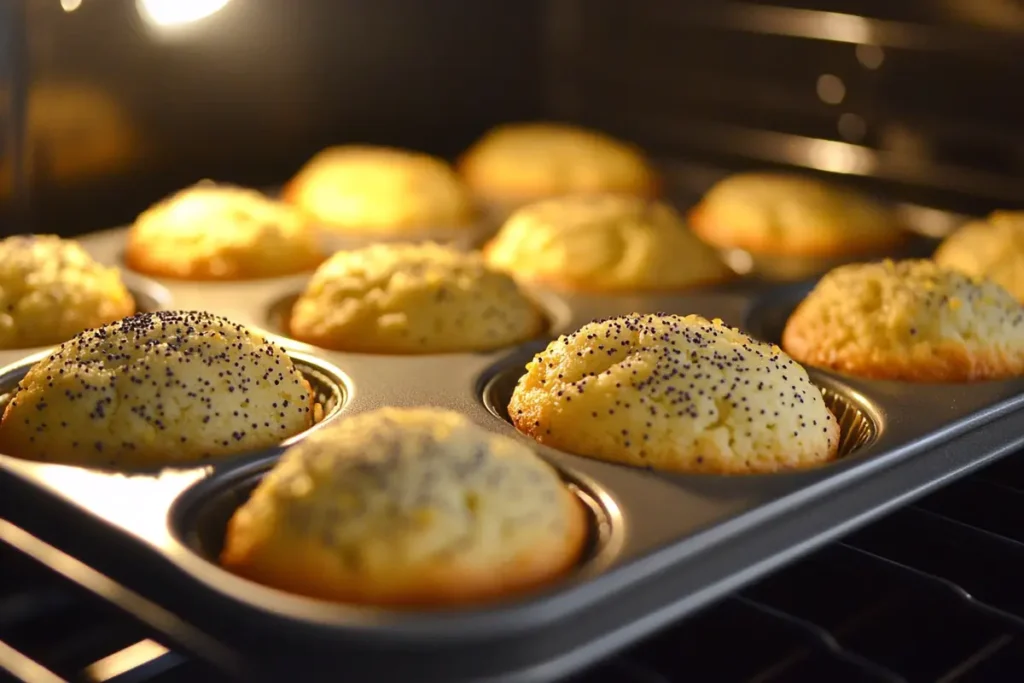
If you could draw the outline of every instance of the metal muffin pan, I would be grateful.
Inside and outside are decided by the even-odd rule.
[[[843,458],[815,468],[778,474],[733,476],[665,474],[602,462],[541,447],[509,425],[503,407],[524,364],[548,339],[490,353],[389,356],[328,352],[289,339],[283,322],[289,305],[308,279],[308,275],[239,283],[162,282],[165,308],[207,310],[271,334],[312,374],[325,401],[334,401],[323,422],[383,406],[433,405],[459,411],[484,428],[528,443],[558,469],[591,510],[592,542],[577,571],[534,594],[472,609],[407,612],[328,603],[281,592],[234,576],[215,564],[226,521],[284,449],[235,456],[210,466],[151,473],[118,474],[24,461],[0,455],[0,490],[31,533],[60,535],[58,546],[197,628],[222,649],[240,654],[246,680],[289,680],[299,671],[305,680],[407,680],[488,681],[550,680],[593,662],[779,565],[958,474],[1024,444],[1024,380],[934,386],[861,380],[810,369],[843,426]],[[596,296],[533,292],[549,313],[552,337],[597,318],[637,311],[691,313],[718,318],[775,342],[787,315],[811,285],[771,286],[738,282],[726,288],[656,296]],[[89,250],[105,263],[119,263],[124,231],[109,231],[81,238]],[[0,364],[18,363],[0,374],[0,394],[10,391],[25,368],[26,352],[0,353]],[[171,642],[190,642],[175,623],[161,627]],[[57,523],[64,531],[43,530],[43,519]]]

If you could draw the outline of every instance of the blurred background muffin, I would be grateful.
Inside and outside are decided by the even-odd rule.
[[[193,280],[247,280],[287,275],[314,269],[325,257],[315,229],[305,215],[295,208],[250,189],[204,181],[178,192],[159,202],[138,216],[128,234],[125,261],[134,270],[156,276]]]
[[[883,255],[904,245],[910,237],[896,214],[887,207],[856,191],[815,178],[784,173],[752,172],[732,175],[715,184],[689,213],[689,225],[704,241],[727,252],[726,257],[740,272],[755,270],[770,277],[797,278],[826,270],[837,262],[872,255]]]
[[[985,220],[970,222],[953,233],[939,246],[933,257],[938,264],[976,277],[986,277],[1001,285],[1020,301],[1024,302],[1024,212],[995,211]]]
[[[28,172],[34,182],[68,185],[100,176],[124,172],[133,166],[144,149],[142,139],[131,117],[111,93],[95,86],[72,82],[34,81],[28,96],[26,116],[26,145]],[[11,157],[0,153],[0,198],[9,191],[12,172]],[[0,89],[0,110],[9,110],[11,94],[9,90]]]
[[[359,249],[337,252],[317,270],[292,308],[289,326],[292,337],[328,349],[370,353],[420,354],[490,350],[521,342],[540,334],[547,322],[537,306],[524,295],[511,277],[488,268],[481,254],[429,242],[376,244]]]
[[[272,446],[312,426],[315,416],[313,391],[283,349],[242,326],[204,312],[165,311],[139,314],[81,333],[35,364],[20,382],[0,421],[0,452],[30,460],[103,468],[153,468],[189,464]]]
[[[597,195],[575,195],[541,201],[524,207],[515,212],[484,249],[490,267],[510,273],[516,278],[561,289],[612,292],[671,290],[724,281],[733,275],[712,248],[702,243],[684,224],[678,213],[664,203],[629,196],[601,194]]]
[[[0,240],[0,349],[28,348],[60,343],[88,328],[97,327],[132,314],[135,310],[135,303],[117,268],[104,266],[97,262],[75,241],[62,239],[54,235],[17,235]]]
[[[849,264],[827,273],[790,316],[781,338],[784,349],[800,362],[866,378],[927,382],[958,382],[1004,378],[1024,374],[1024,308],[1011,294],[991,280],[975,278],[925,260],[887,261],[875,263]]]
[[[325,227],[341,233],[380,236],[443,232],[474,227],[477,218],[474,204],[466,188],[447,162],[423,153],[385,147],[352,145],[331,147],[317,154],[288,182],[283,196]]]
[[[460,173],[476,196],[498,209],[507,211],[523,204],[546,198],[570,194],[610,192],[652,198],[659,192],[659,181],[655,172],[637,147],[594,130],[564,124],[539,122],[535,123],[512,123],[499,126],[487,133],[463,154],[457,165]]]
[[[839,425],[805,371],[775,345],[757,341],[739,331],[695,315],[633,314],[591,322],[576,332],[557,339],[530,361],[512,396],[508,411],[517,429],[544,444],[571,453],[665,471],[733,474],[774,472],[824,463],[837,457],[840,440]]]
[[[289,449],[230,520],[221,561],[227,569],[259,582],[296,593],[330,600],[390,606],[442,606],[505,598],[544,585],[570,570],[581,556],[589,532],[584,506],[562,481],[558,473],[523,444],[508,437],[489,433],[458,413],[430,408],[386,408],[333,422]]]

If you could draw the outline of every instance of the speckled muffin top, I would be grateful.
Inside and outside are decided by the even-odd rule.
[[[484,250],[489,264],[518,278],[565,289],[600,291],[670,290],[725,280],[733,275],[713,249],[700,241],[684,224],[680,216],[667,204],[623,195],[575,195],[538,202],[518,209]]]
[[[101,325],[134,313],[135,302],[123,282],[118,268],[104,266],[96,261],[75,241],[62,239],[54,235],[19,235],[0,240],[0,348],[5,349],[40,347],[65,341],[83,330]]]
[[[852,190],[814,178],[780,173],[736,173],[713,186],[689,215],[690,225],[703,240],[720,247],[745,249],[760,254],[831,257],[876,251],[899,245],[907,236],[893,212],[866,196]]]
[[[888,261],[842,266],[828,273],[790,316],[783,335],[783,348],[802,362],[869,378],[953,382],[1008,377],[1024,372],[1024,307],[995,282],[973,278],[926,260]]]
[[[505,124],[494,128],[473,145],[460,159],[458,166],[461,173],[476,194],[492,202],[510,204],[575,193],[612,192],[650,197],[658,193],[658,178],[638,148],[600,132],[570,125],[538,122]]]
[[[540,333],[545,323],[543,316],[509,276],[488,269],[480,255],[433,243],[391,243],[338,252],[318,269],[291,310],[290,331],[298,339],[327,348],[357,352],[409,354],[488,350],[526,340]]]
[[[311,426],[314,419],[312,389],[281,348],[244,328],[217,316],[200,312],[162,312],[139,314],[80,334],[34,365],[20,383],[0,422],[0,452],[28,459],[97,467],[154,467],[178,465],[272,446]]]
[[[515,389],[508,410],[517,428],[542,443],[572,453],[644,467],[681,472],[740,473],[771,472],[818,464],[836,457],[839,441],[839,426],[804,369],[776,346],[760,342],[735,329],[696,315],[633,314],[591,322],[573,334],[562,336],[533,358]]]
[[[548,580],[574,565],[581,552],[587,531],[583,506],[563,484],[557,472],[517,440],[487,432],[457,413],[431,408],[386,408],[335,421],[289,449],[230,521],[222,561],[227,568],[266,584],[317,597],[364,603],[422,605],[467,602],[517,592]]]
[[[275,277],[312,270],[325,258],[316,231],[306,217],[295,208],[250,189],[204,181],[162,200],[141,214],[134,223],[129,233],[125,259],[133,269],[152,275],[194,280],[234,280]]]
[[[989,278],[1005,288],[1020,301],[1024,302],[1024,212],[998,211],[993,213],[985,221],[974,221],[965,225],[951,235],[940,245],[933,258],[939,265],[956,270],[972,276]]]
[[[453,170],[445,161],[425,154],[394,148],[351,145],[327,148],[314,156],[286,186],[285,197],[325,226],[345,233],[384,234],[418,233],[438,229],[472,227],[476,211],[468,191]]]

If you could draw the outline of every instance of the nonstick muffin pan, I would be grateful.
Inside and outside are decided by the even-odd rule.
[[[591,541],[575,572],[541,591],[519,599],[456,611],[407,612],[332,604],[291,595],[238,578],[215,565],[227,519],[276,460],[284,447],[229,458],[211,466],[152,473],[107,473],[0,457],[0,493],[20,524],[199,629],[214,646],[203,651],[236,652],[244,680],[463,681],[550,680],[587,665],[808,550],[961,473],[1024,444],[1024,380],[958,385],[915,385],[854,379],[810,369],[842,427],[842,458],[819,468],[781,474],[732,476],[663,474],[587,459],[536,445],[509,425],[505,407],[524,364],[552,338],[596,318],[631,312],[695,313],[720,318],[762,339],[777,341],[788,313],[811,287],[809,283],[779,286],[738,282],[726,288],[663,296],[589,296],[534,292],[552,322],[548,337],[492,353],[386,356],[329,352],[287,339],[287,310],[309,276],[240,283],[184,283],[129,276],[133,290],[150,296],[149,304],[167,308],[208,310],[271,334],[287,349],[317,389],[327,421],[383,406],[431,405],[457,410],[488,430],[521,439],[554,464],[590,511]],[[8,394],[42,350],[0,352],[0,394]],[[124,231],[110,231],[81,238],[88,249],[103,262],[119,264]],[[166,620],[158,629],[173,643],[194,643],[195,633],[181,634],[180,621]],[[138,604],[116,594],[107,597],[127,610]]]

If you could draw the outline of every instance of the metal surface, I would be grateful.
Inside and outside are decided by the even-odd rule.
[[[209,467],[124,476],[0,457],[0,484],[32,532],[46,518],[59,520],[70,532],[61,547],[246,656],[253,678],[281,678],[300,661],[324,679],[340,670],[371,680],[403,680],[428,666],[445,680],[547,680],[603,657],[779,565],[962,472],[1024,443],[1024,380],[921,387],[892,382],[864,381],[812,370],[834,405],[844,405],[849,454],[832,464],[803,472],[739,477],[664,475],[536,448],[594,501],[604,526],[592,559],[574,574],[540,594],[518,602],[456,612],[407,613],[330,604],[285,594],[235,577],[210,562],[219,525],[226,517],[224,487],[243,493],[280,450],[240,456]],[[339,398],[338,416],[386,406],[438,405],[458,410],[483,427],[533,444],[499,416],[509,380],[544,341],[497,353],[389,357],[328,352],[289,340],[280,323],[283,303],[300,290],[307,275],[241,284],[163,282],[165,307],[209,310],[272,334],[298,358],[318,368]],[[536,292],[550,312],[553,334],[573,329],[594,318],[635,311],[694,313],[719,318],[770,340],[807,285],[770,288],[762,285],[657,297],[595,297]],[[119,262],[124,232],[116,230],[85,237],[84,246],[105,263]],[[24,368],[25,351],[0,354],[8,387]]]

